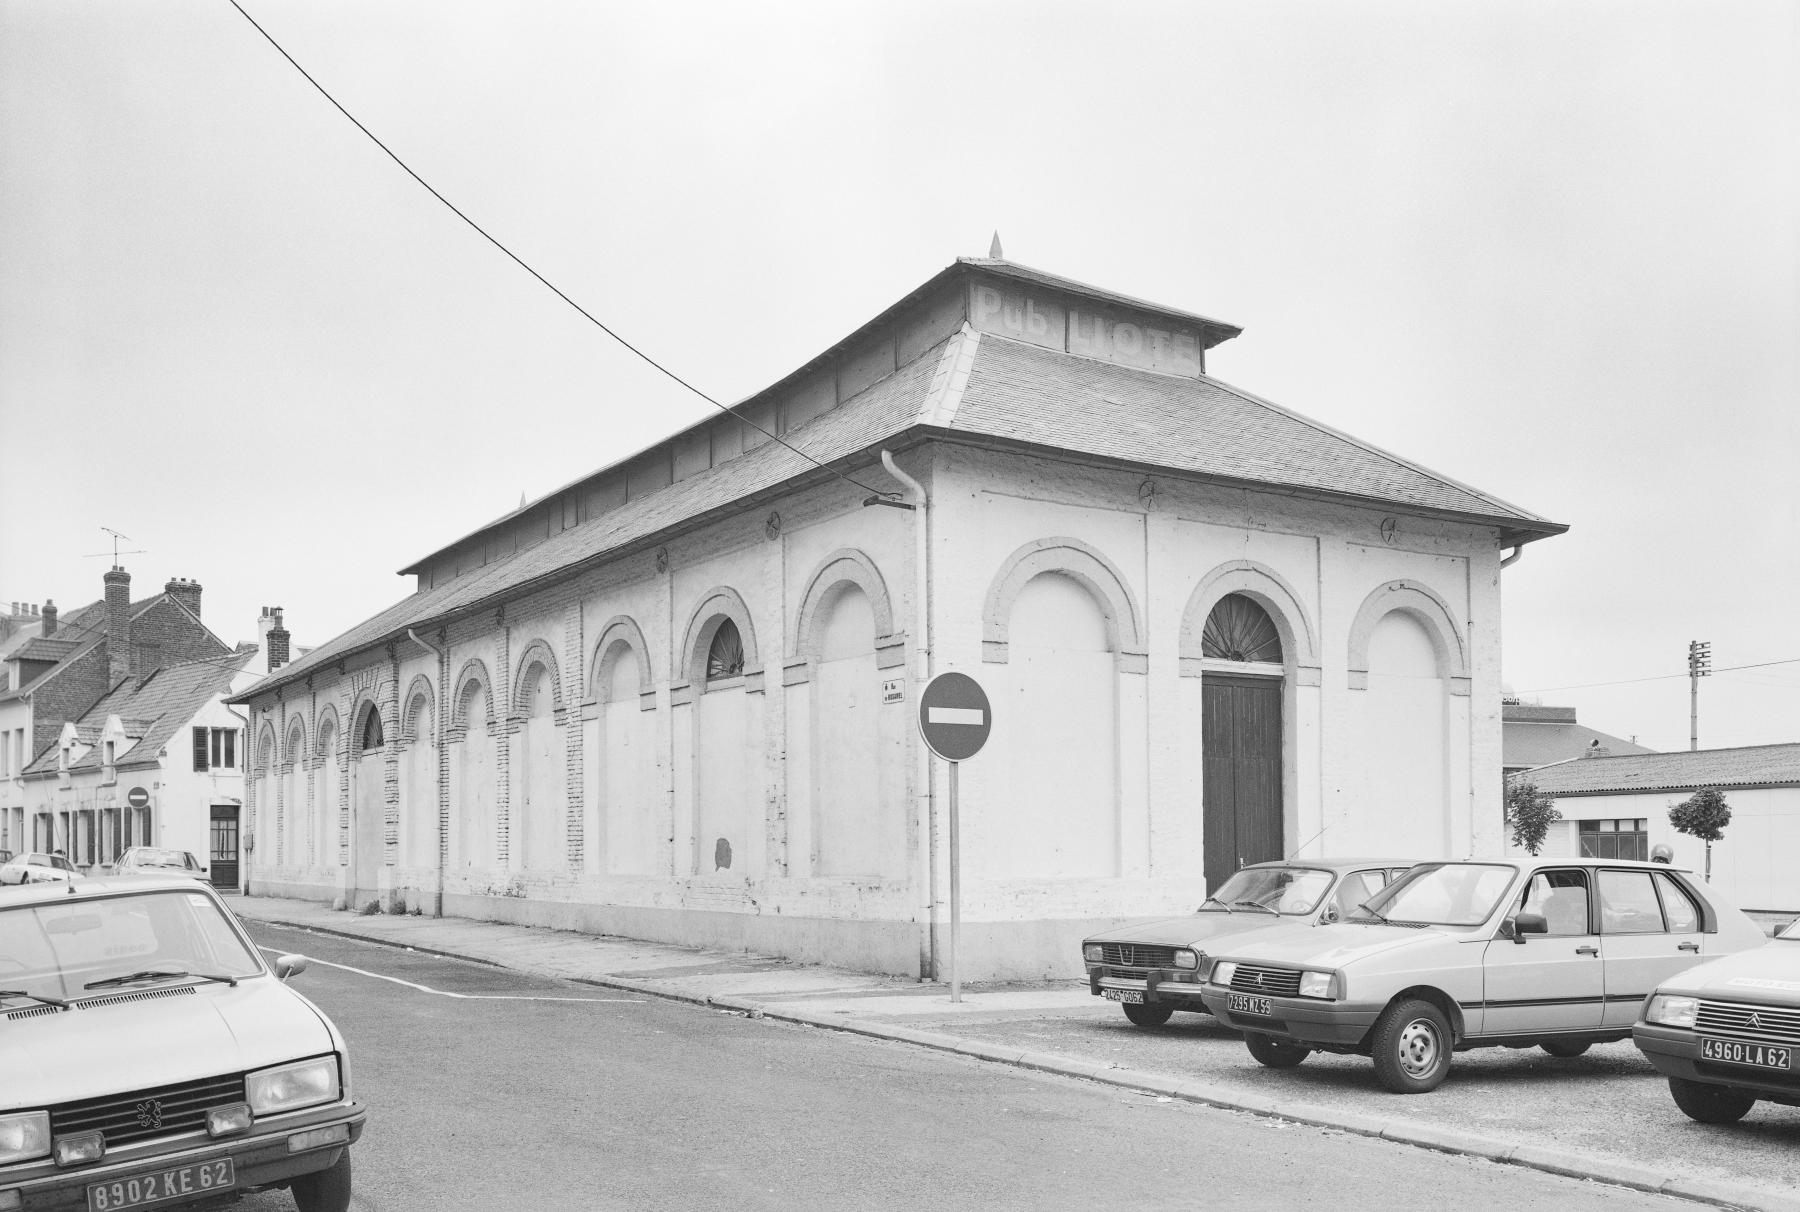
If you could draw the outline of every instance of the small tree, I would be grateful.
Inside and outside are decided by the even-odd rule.
[[[1533,856],[1537,855],[1545,839],[1549,826],[1563,818],[1555,807],[1553,798],[1530,781],[1516,780],[1507,785],[1505,810],[1513,844],[1523,847]]]
[[[1710,882],[1712,844],[1720,839],[1731,818],[1731,810],[1722,792],[1713,788],[1704,788],[1669,810],[1669,821],[1677,831],[1705,841],[1705,880]]]

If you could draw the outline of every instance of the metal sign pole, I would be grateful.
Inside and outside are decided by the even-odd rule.
[[[950,913],[951,924],[949,954],[951,981],[951,1002],[961,1002],[958,959],[960,938],[960,851],[959,828],[959,762],[951,761],[949,765],[949,782],[948,786]]]

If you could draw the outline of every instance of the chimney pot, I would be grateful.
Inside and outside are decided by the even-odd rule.
[[[41,632],[42,637],[47,638],[52,637],[57,630],[58,610],[52,599],[46,599],[40,615],[42,621]]]
[[[132,674],[132,660],[130,628],[130,574],[116,564],[102,577],[105,587],[106,627],[110,681],[116,684]]]

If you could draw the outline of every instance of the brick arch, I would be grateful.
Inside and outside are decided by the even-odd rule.
[[[648,646],[638,625],[630,616],[620,615],[608,621],[601,629],[590,660],[586,699],[592,702],[605,702],[611,682],[612,671],[622,652],[629,651],[635,655],[638,663],[640,696],[652,693],[653,685]]]
[[[352,762],[359,760],[365,751],[361,746],[364,723],[369,712],[375,713],[382,726],[382,751],[390,748],[395,742],[397,729],[393,720],[382,711],[382,704],[373,689],[360,691],[354,698],[351,712],[352,730],[346,739],[348,759]]]
[[[762,672],[763,666],[750,613],[741,595],[729,587],[721,586],[709,591],[690,616],[681,650],[681,671],[689,684],[704,686],[707,655],[718,626],[728,618],[736,625],[743,643],[746,681]]]
[[[493,722],[495,714],[491,681],[485,663],[478,658],[470,658],[460,669],[453,683],[455,690],[449,704],[453,717],[450,723],[453,728],[463,730],[472,725],[464,713],[464,704],[468,697],[468,691],[471,683],[479,685],[487,711],[480,723],[486,725]]]
[[[560,666],[550,645],[542,639],[533,639],[521,650],[516,663],[508,713],[510,718],[519,718],[524,715],[525,705],[523,698],[533,666],[543,666],[551,680],[553,713],[564,708]]]
[[[1350,631],[1348,657],[1349,689],[1366,690],[1368,683],[1368,647],[1375,627],[1387,614],[1398,611],[1411,615],[1423,625],[1437,652],[1440,671],[1448,681],[1451,695],[1470,695],[1470,676],[1465,638],[1448,605],[1442,597],[1428,587],[1415,581],[1402,579],[1388,582],[1378,587],[1365,598],[1356,615]]]
[[[402,742],[410,742],[418,739],[414,722],[418,716],[417,705],[423,702],[424,707],[436,713],[437,707],[434,687],[428,675],[421,673],[414,676],[400,702],[401,712],[399,738]]]
[[[819,625],[839,596],[849,587],[859,588],[868,597],[873,611],[877,646],[894,632],[892,601],[880,571],[869,556],[859,549],[845,548],[833,552],[824,559],[807,583],[789,640],[789,650],[794,660],[811,664],[817,661],[820,641]]]
[[[287,766],[302,766],[306,760],[308,755],[308,738],[306,725],[303,716],[297,713],[289,717],[286,733],[286,744],[281,763]]]
[[[314,750],[314,762],[321,762],[332,752],[341,746],[343,731],[335,704],[327,703],[320,709],[315,734],[317,741]],[[328,733],[333,738],[329,746],[326,740]]]
[[[1221,599],[1235,593],[1251,599],[1267,612],[1281,639],[1284,668],[1302,685],[1320,684],[1320,660],[1315,626],[1291,585],[1271,568],[1252,560],[1234,560],[1218,565],[1203,576],[1190,596],[1182,617],[1179,653],[1182,675],[1198,675],[1202,658],[1202,634],[1210,613]]]
[[[272,724],[265,721],[258,734],[255,763],[255,769],[260,774],[271,773],[278,755],[275,732]]]
[[[1093,546],[1068,536],[1036,540],[1021,547],[1003,562],[988,591],[983,610],[983,661],[993,663],[1007,663],[1010,622],[1013,606],[1026,585],[1037,576],[1052,573],[1068,576],[1086,589],[1102,612],[1112,648],[1126,671],[1143,672],[1147,655],[1142,636],[1139,610],[1118,569]]]

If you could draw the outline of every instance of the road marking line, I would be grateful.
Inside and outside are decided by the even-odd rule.
[[[515,1000],[548,1002],[609,1003],[641,1003],[643,998],[609,998],[518,995],[470,994],[441,990],[399,978],[308,956],[308,963],[335,968],[352,973],[401,985],[425,993],[461,1000]],[[288,954],[287,950],[260,946],[259,950],[272,955]]]

